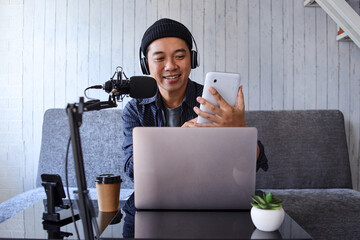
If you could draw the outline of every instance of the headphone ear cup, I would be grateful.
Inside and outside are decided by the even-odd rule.
[[[142,58],[140,58],[140,66],[143,73],[143,74],[148,75],[150,75],[150,71],[149,71],[147,59],[144,57]]]
[[[199,66],[197,51],[193,50],[191,52],[191,68],[194,69]]]

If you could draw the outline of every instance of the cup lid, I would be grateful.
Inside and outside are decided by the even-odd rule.
[[[122,180],[120,175],[110,174],[102,174],[96,177],[96,181],[95,182],[99,184],[106,184],[121,183],[122,181]]]

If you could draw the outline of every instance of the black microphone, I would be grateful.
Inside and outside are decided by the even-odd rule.
[[[156,94],[157,90],[157,84],[154,78],[147,76],[134,76],[129,79],[123,71],[121,66],[118,66],[115,72],[108,82],[106,82],[102,85],[96,85],[86,88],[84,92],[86,97],[86,91],[89,89],[104,89],[109,95],[109,101],[112,99],[115,103],[116,99],[122,101],[127,94],[132,98],[148,98],[152,97]],[[124,75],[125,79],[122,79]]]
[[[95,86],[99,88],[101,87],[108,93],[110,93],[116,96],[121,95],[130,95],[131,98],[148,98],[152,97],[156,94],[157,90],[157,85],[155,79],[151,77],[147,76],[134,76],[127,80],[110,80],[101,85]]]

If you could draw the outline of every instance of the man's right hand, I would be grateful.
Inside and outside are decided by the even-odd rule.
[[[197,117],[193,119],[186,122],[181,126],[183,127],[195,127],[195,123],[197,122]]]

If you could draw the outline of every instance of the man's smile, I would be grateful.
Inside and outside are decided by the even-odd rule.
[[[163,76],[164,79],[168,81],[167,82],[171,83],[175,82],[180,78],[181,74],[176,74],[178,75],[171,75]]]

